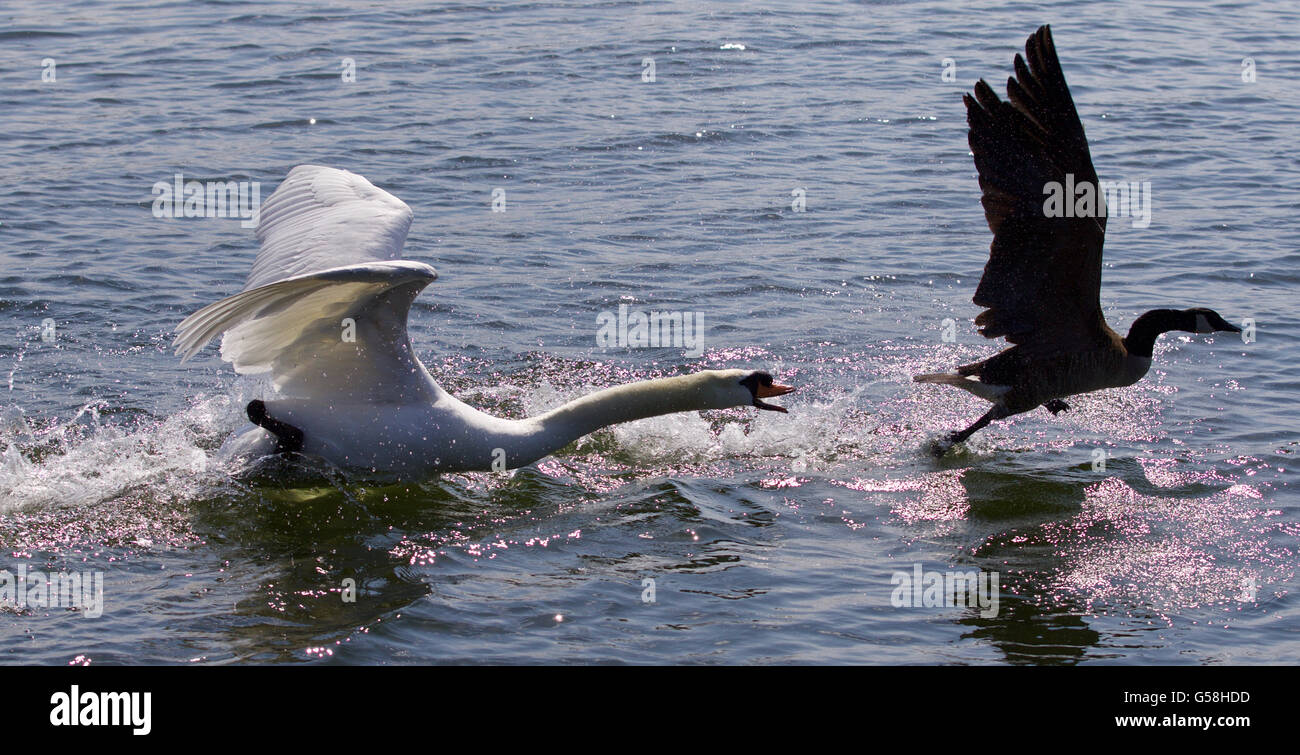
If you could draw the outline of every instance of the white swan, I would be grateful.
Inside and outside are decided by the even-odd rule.
[[[406,325],[411,302],[438,274],[427,264],[397,259],[413,218],[409,206],[357,174],[326,167],[305,165],[294,168],[262,207],[256,234],[262,246],[243,291],[196,311],[176,327],[175,351],[186,361],[222,332],[221,355],[240,375],[270,372],[277,390],[289,397],[250,402],[246,411],[256,426],[228,443],[226,451],[243,457],[291,450],[319,456],[339,466],[385,472],[425,473],[515,468],[529,464],[604,426],[669,413],[750,405],[763,409],[786,411],[761,400],[795,390],[775,383],[767,372],[714,370],[608,388],[531,419],[511,420],[491,416],[462,403],[440,387],[412,351]]]

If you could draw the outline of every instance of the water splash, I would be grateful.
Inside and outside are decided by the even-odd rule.
[[[102,401],[85,405],[67,421],[51,420],[44,429],[34,429],[16,406],[8,409],[3,434],[4,451],[0,459],[0,513],[56,506],[90,506],[144,491],[153,499],[187,499],[212,483],[223,471],[212,466],[209,454],[219,439],[236,426],[240,404],[227,395],[197,399],[190,408],[160,420],[145,415],[132,418],[122,414],[110,414]]]

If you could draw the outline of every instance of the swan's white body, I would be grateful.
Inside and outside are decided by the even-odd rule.
[[[444,392],[413,353],[405,324],[412,300],[438,275],[430,265],[397,259],[413,218],[409,206],[354,173],[318,166],[296,166],[262,208],[257,234],[262,246],[243,291],[193,313],[177,327],[176,352],[189,359],[222,332],[221,356],[243,375],[270,372],[276,389],[287,397],[265,401],[266,416],[302,431],[302,453],[314,454],[340,466],[382,471],[421,472],[515,468],[535,461],[602,426],[668,413],[749,405],[773,409],[758,399],[793,390],[772,384],[767,374],[740,370],[718,370],[615,387],[595,393],[534,418],[511,420],[490,416]],[[242,456],[270,454],[280,448],[280,438],[256,426],[228,443],[225,451]]]
[[[719,409],[751,404],[753,396],[738,382],[753,373],[743,370],[721,370],[618,386],[593,393],[542,415],[521,420],[499,418],[470,407],[445,391],[424,372],[428,388],[437,398],[397,403],[322,402],[316,399],[291,398],[265,401],[269,416],[303,430],[303,453],[319,456],[339,466],[388,472],[419,473],[516,468],[534,462],[595,430],[612,424],[681,411]],[[224,451],[238,457],[262,456],[277,452],[277,438],[257,426],[233,439]]]

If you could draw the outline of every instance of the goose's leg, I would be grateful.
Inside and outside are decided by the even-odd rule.
[[[976,432],[985,427],[993,421],[1008,416],[1007,410],[999,405],[995,405],[979,419],[964,430],[952,433],[944,440],[933,443],[930,450],[937,456],[941,456],[954,445],[964,441]]]
[[[302,430],[287,423],[271,418],[267,413],[265,403],[260,400],[252,400],[245,409],[250,421],[277,436],[277,453],[298,452],[302,450],[304,435]]]
[[[959,443],[964,441],[976,432],[990,424],[993,420],[1002,418],[1004,415],[996,405],[975,422],[964,430],[952,433],[949,437],[949,443],[954,444]]]
[[[1059,399],[1052,399],[1042,404],[1042,406],[1055,415],[1063,411],[1068,411],[1071,407],[1066,403]]]

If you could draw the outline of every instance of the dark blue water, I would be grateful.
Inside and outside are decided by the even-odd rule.
[[[1300,13],[1286,4],[1106,3],[982,5],[817,3],[766,11],[738,3],[345,4],[311,9],[294,3],[18,3],[0,10],[0,570],[101,573],[103,613],[28,605],[0,607],[0,659],[17,663],[439,662],[810,663],[1271,663],[1300,661],[1296,599],[1300,512],[1295,488],[1296,318]],[[198,307],[240,290],[257,246],[238,218],[155,218],[152,186],[174,179],[260,181],[263,198],[300,163],[346,167],[404,199],[416,214],[405,252],[441,272],[413,307],[410,328],[418,353],[445,387],[478,407],[518,418],[617,382],[715,367],[765,368],[799,387],[785,415],[747,410],[664,417],[606,430],[514,475],[470,474],[384,485],[323,470],[249,479],[232,477],[213,454],[268,383],[235,376],[212,347],[183,367],[169,349],[174,325]],[[1235,322],[1254,317],[1257,339],[1166,335],[1149,376],[1133,387],[1077,397],[1069,414],[1031,413],[997,425],[940,462],[925,454],[925,442],[984,411],[973,397],[909,381],[995,351],[970,325],[988,243],[960,97],[981,76],[1000,87],[1028,33],[1049,21],[1102,178],[1152,183],[1151,226],[1109,223],[1102,303],[1116,329],[1153,306],[1211,306]],[[705,352],[597,347],[597,316],[620,306],[698,313],[706,321]],[[1000,575],[998,615],[964,607],[894,607],[892,575],[921,568]],[[955,343],[941,339],[944,319],[956,320]]]

